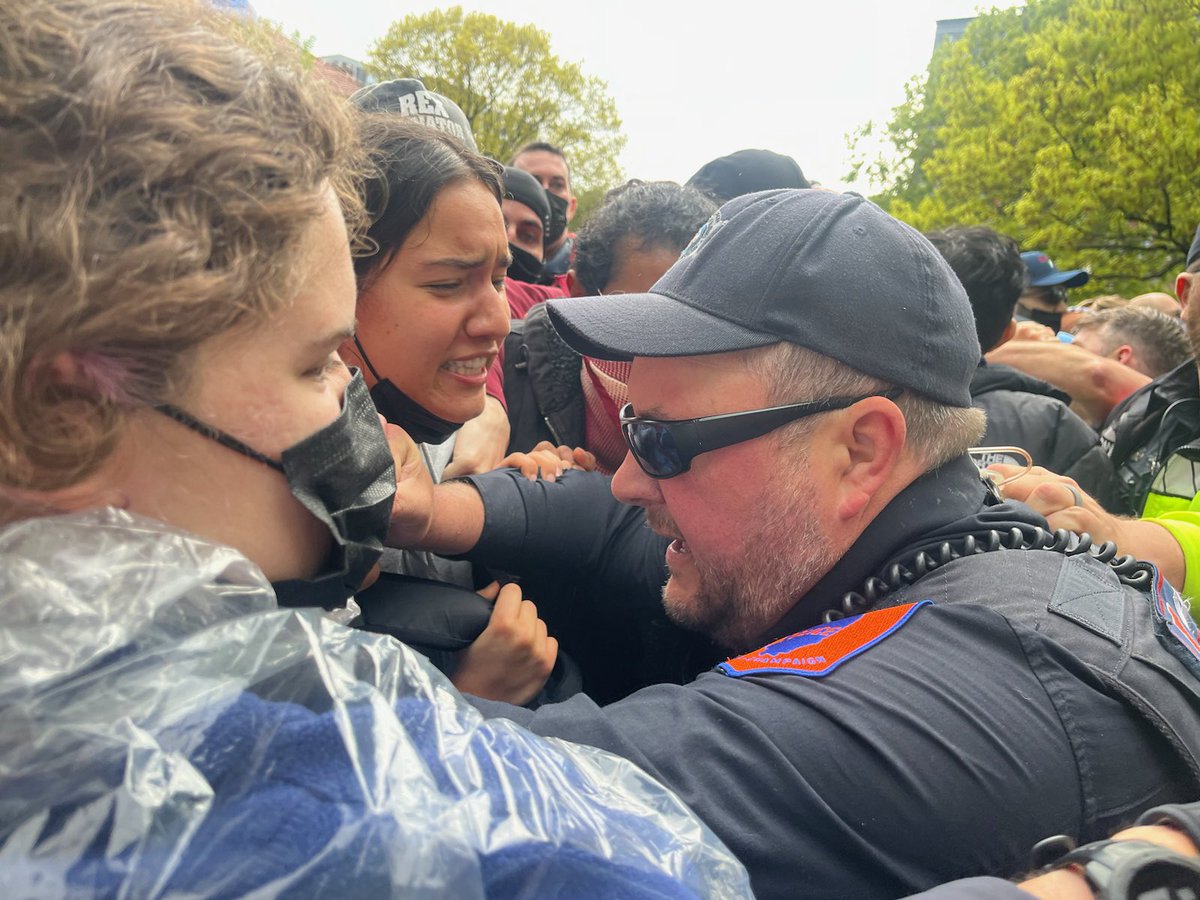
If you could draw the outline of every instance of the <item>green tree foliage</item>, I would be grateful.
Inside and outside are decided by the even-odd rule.
[[[957,224],[987,224],[1016,238],[1024,248],[1045,249],[1067,266],[1091,266],[1097,292],[1119,291],[1131,294],[1162,286],[1166,277],[1181,268],[1200,214],[1200,56],[1200,3],[1195,0],[1033,0],[1023,9],[993,11],[974,20],[960,40],[939,46],[924,77],[909,84],[905,103],[896,108],[884,136],[895,152],[868,164],[860,160],[852,176],[864,170],[886,189],[877,199],[895,215],[925,230]],[[870,125],[860,132],[859,140],[871,135]]]
[[[532,141],[546,141],[563,148],[572,166],[572,188],[579,197],[581,210],[624,179],[616,159],[625,143],[617,110],[604,81],[585,75],[578,64],[559,60],[552,51],[548,34],[531,25],[518,25],[490,15],[454,8],[407,16],[394,24],[370,49],[368,68],[378,78],[416,77],[429,89],[452,98],[465,112],[481,151],[506,163],[521,146]]]

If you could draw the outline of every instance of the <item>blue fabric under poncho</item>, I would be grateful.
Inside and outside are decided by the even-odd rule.
[[[238,554],[123,513],[110,511],[21,522],[0,532],[0,596],[5,597],[0,654],[0,896],[228,896],[583,897],[750,896],[745,871],[673,794],[628,762],[601,751],[533,735],[505,720],[484,721],[425,660],[390,638],[347,629],[311,611],[279,610],[261,573]]]

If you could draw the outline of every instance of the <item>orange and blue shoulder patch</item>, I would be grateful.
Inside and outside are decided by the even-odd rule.
[[[717,670],[731,677],[766,674],[788,674],[809,677],[820,677],[828,674],[843,663],[869,649],[897,631],[921,607],[931,604],[930,599],[873,611],[810,628],[769,644],[755,651],[719,664]]]
[[[1153,599],[1154,629],[1161,643],[1195,675],[1200,677],[1200,631],[1191,615],[1188,603],[1172,585],[1154,567],[1153,574]]]

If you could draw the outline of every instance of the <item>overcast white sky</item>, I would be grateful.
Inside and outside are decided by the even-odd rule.
[[[747,147],[763,147],[795,157],[807,175],[828,185],[867,191],[868,185],[844,182],[851,161],[845,135],[868,121],[886,122],[891,108],[902,101],[905,81],[924,70],[931,54],[937,20],[974,15],[981,9],[1019,5],[1019,0],[825,0],[727,0],[702,13],[700,3],[650,0],[474,0],[460,5],[516,22],[533,24],[550,33],[553,52],[606,81],[618,107],[628,141],[620,162],[630,178],[685,180],[707,160]],[[342,54],[365,61],[372,42],[404,15],[452,6],[452,2],[415,4],[374,0],[251,0],[258,14],[315,39],[316,55]]]

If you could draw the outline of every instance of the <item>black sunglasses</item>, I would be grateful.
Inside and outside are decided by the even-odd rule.
[[[880,396],[893,400],[902,393],[902,389],[896,388],[881,392],[876,392],[856,397],[842,397],[683,420],[658,420],[638,417],[633,414],[632,404],[625,404],[620,413],[621,427],[629,449],[643,471],[652,478],[667,479],[688,471],[692,460],[698,455],[765,435],[784,425],[808,416],[846,408],[869,397]]]
[[[1067,289],[1061,285],[1046,286],[1029,289],[1031,292],[1037,291],[1045,302],[1054,303],[1065,302],[1068,296]]]

